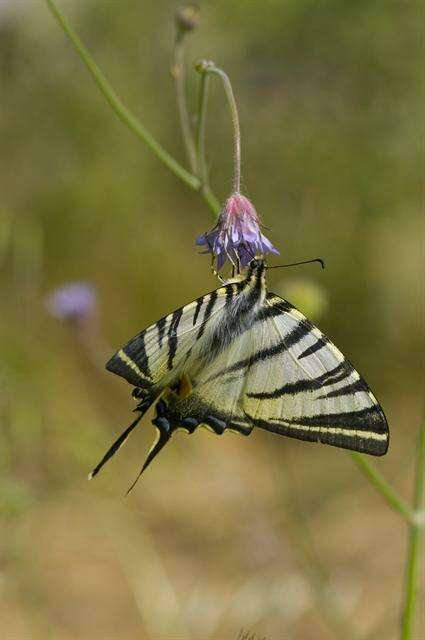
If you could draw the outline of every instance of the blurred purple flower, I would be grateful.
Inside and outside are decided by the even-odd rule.
[[[80,323],[95,315],[97,305],[97,301],[95,289],[91,284],[84,282],[75,282],[61,286],[54,290],[47,296],[45,304],[47,310],[53,317],[75,323]]]
[[[269,252],[279,254],[279,252],[260,231],[260,222],[254,206],[247,198],[239,193],[235,193],[227,199],[221,212],[217,223],[213,229],[197,238],[196,242],[197,246],[205,246],[205,253],[212,253],[216,259],[217,271],[222,268],[228,258],[234,265],[239,260],[242,267],[246,267],[254,257],[263,255]]]

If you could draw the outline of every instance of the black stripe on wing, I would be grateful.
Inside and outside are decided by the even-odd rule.
[[[287,383],[271,391],[258,392],[248,393],[247,396],[252,398],[265,399],[277,398],[288,394],[293,395],[303,392],[317,390],[321,388],[341,381],[348,377],[353,373],[354,369],[348,361],[343,361],[332,369],[315,378],[309,379],[302,379],[292,383]],[[351,385],[344,388],[344,392],[340,393],[341,389],[319,397],[333,397],[333,394],[338,395],[346,395],[346,393],[355,392],[349,390]],[[368,389],[366,383],[362,382],[362,389]],[[361,382],[357,380],[356,384]]]
[[[194,326],[196,325],[197,321],[202,305],[204,301],[204,295],[196,300],[196,305],[192,323],[193,327]]]
[[[356,411],[331,414],[321,414],[313,416],[307,416],[284,420],[276,417],[268,420],[259,419],[246,415],[253,425],[278,434],[307,441],[317,442],[378,456],[384,455],[388,449],[389,439],[388,425],[384,414],[380,406],[378,404],[374,406]]]
[[[131,384],[138,387],[149,388],[153,383],[149,376],[146,373],[146,368],[145,366],[141,368],[128,353],[128,345],[124,348],[119,350],[106,364],[106,369],[126,379]],[[137,341],[136,337],[133,341]]]
[[[319,337],[315,343],[307,348],[298,356],[298,360],[302,359],[315,353],[321,349],[327,344],[328,344],[328,339],[323,335]]]
[[[293,424],[300,424],[307,427],[320,426],[337,426],[343,429],[370,430],[377,432],[382,433],[387,431],[387,422],[378,404],[351,412],[327,413],[310,416],[297,417],[290,420],[284,421]]]
[[[267,360],[269,358],[274,357],[286,351],[293,346],[311,332],[313,325],[305,320],[301,320],[294,328],[294,329],[285,336],[286,337],[273,346],[258,350],[255,354],[253,354],[246,358],[240,360],[214,375],[212,379],[240,370],[244,369],[258,362]],[[233,336],[233,334],[229,332],[229,336]]]
[[[166,317],[162,317],[156,324],[157,331],[158,335],[157,339],[159,348],[163,347],[162,346],[165,334],[166,321]]]
[[[168,332],[168,357],[167,366],[170,371],[173,367],[173,361],[176,354],[178,343],[178,339],[177,332],[181,317],[183,313],[183,309],[179,307],[172,315],[172,316]]]
[[[359,379],[347,385],[319,396],[318,395],[318,399],[331,398],[339,397],[347,395],[351,395],[360,392],[368,392],[369,388],[366,382],[360,377]]]
[[[218,295],[217,289],[216,291],[211,292],[206,306],[204,315],[202,323],[197,334],[196,339],[199,340],[202,336],[205,330],[206,325],[213,311]],[[204,298],[208,297],[207,295]]]

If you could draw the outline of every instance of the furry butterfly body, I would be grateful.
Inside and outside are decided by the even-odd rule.
[[[136,410],[139,416],[112,446],[91,475],[95,475],[121,445],[149,407],[156,401],[156,416],[153,422],[158,430],[158,438],[148,455],[140,473],[144,470],[177,429],[182,428],[191,433],[199,426],[206,426],[219,435],[228,429],[247,435],[256,427],[294,438],[328,444],[374,455],[383,455],[387,452],[389,436],[387,422],[382,409],[362,377],[323,333],[287,301],[267,291],[265,276],[267,266],[263,260],[252,260],[245,277],[227,282],[221,287],[166,316],[140,333],[114,355],[106,365],[107,369],[123,377],[136,388],[132,394],[140,400]]]

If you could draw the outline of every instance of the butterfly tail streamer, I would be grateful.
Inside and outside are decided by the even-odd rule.
[[[95,477],[110,458],[120,449],[127,439],[129,435],[136,427],[144,415],[151,404],[151,401],[142,403],[137,407],[136,411],[140,412],[136,419],[126,428],[111,446],[100,461],[88,476],[89,480]]]
[[[126,496],[130,493],[136,485],[142,474],[162,449],[169,440],[171,436],[170,426],[166,418],[159,417],[152,421],[157,429],[157,437],[153,444],[141,469],[134,481],[127,491]]]

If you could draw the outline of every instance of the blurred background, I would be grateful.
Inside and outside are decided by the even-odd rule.
[[[88,484],[86,475],[133,416],[129,384],[103,370],[103,363],[136,332],[166,313],[217,286],[206,257],[198,254],[193,240],[215,221],[197,194],[188,190],[117,120],[43,1],[0,0],[0,258],[2,267],[0,393],[1,626],[3,638],[77,640],[97,638],[211,640],[232,639],[249,632],[267,640],[396,639],[398,635],[407,534],[406,526],[365,480],[345,451],[283,438],[263,432],[244,439],[229,434],[220,439],[201,429],[191,439],[178,433],[127,499],[123,498],[154,437],[149,418],[96,480]],[[388,456],[372,461],[406,499],[410,500],[416,435],[423,413],[423,151],[419,141],[423,128],[421,84],[423,27],[419,3],[335,0],[219,0],[201,3],[201,24],[187,41],[188,103],[195,110],[199,78],[192,67],[199,58],[212,59],[230,74],[240,110],[244,184],[285,263],[321,255],[328,264],[324,273],[315,265],[272,273],[269,287],[307,312],[363,373],[387,412],[392,438]],[[177,2],[161,0],[60,0],[60,5],[122,99],[171,153],[185,163],[170,69]],[[221,201],[230,193],[232,165],[232,129],[221,85],[211,79],[207,144],[212,186]],[[90,316],[80,322],[55,318],[45,300],[56,288],[75,280],[90,285]],[[416,638],[425,637],[419,620]]]

